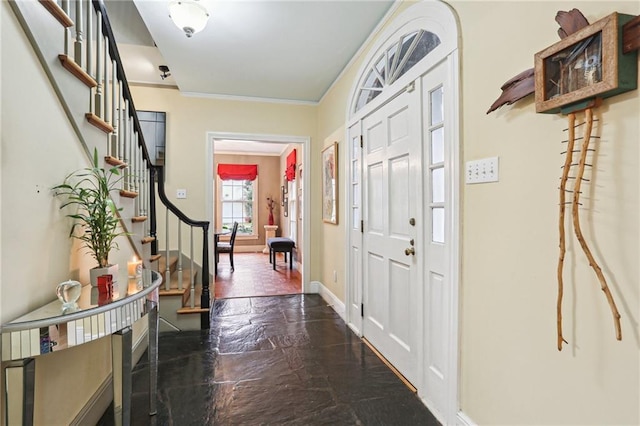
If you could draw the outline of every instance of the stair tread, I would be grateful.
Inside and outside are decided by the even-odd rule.
[[[197,306],[193,308],[189,307],[185,307],[181,308],[176,311],[179,314],[200,313],[209,312],[211,308],[201,308]]]
[[[165,273],[167,265],[166,258],[166,256],[162,255],[161,254],[158,263],[158,271],[163,274]],[[170,272],[172,273],[176,270],[177,266],[178,257],[176,256],[171,256],[169,260]]]
[[[138,192],[126,190],[120,190],[120,196],[127,198],[135,198],[138,196]],[[151,238],[153,237],[149,237],[147,238]]]
[[[112,156],[106,156],[105,158],[105,162],[110,165],[115,167],[122,168],[128,167],[127,166],[127,164],[123,161],[119,159]]]
[[[67,28],[72,27],[74,23],[64,10],[58,5],[56,1],[52,0],[39,0],[42,5],[49,11],[60,24]]]
[[[184,307],[178,310],[177,313],[181,314],[182,313],[191,313],[204,312],[209,311],[209,308],[201,308],[201,304],[202,286],[196,286],[195,291],[195,307],[193,308],[190,307],[189,298],[188,298],[183,302]],[[190,297],[190,292],[189,295]]]
[[[106,133],[113,133],[114,129],[111,124],[107,122],[100,117],[93,113],[86,113],[85,116],[87,120],[90,124]]]
[[[79,66],[75,62],[72,58],[61,53],[58,57],[63,67],[71,73],[89,88],[97,87],[97,82]]]
[[[170,281],[170,289],[166,290],[165,286],[163,284],[159,292],[161,296],[176,295],[183,295],[183,303],[185,298],[188,300],[188,295],[185,295],[185,292],[190,293],[190,270],[183,270],[182,285],[182,289],[179,288],[179,284],[178,275],[177,271],[172,274]],[[196,290],[197,293],[197,287]]]

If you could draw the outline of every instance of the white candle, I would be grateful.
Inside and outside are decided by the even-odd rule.
[[[130,278],[134,278],[140,275],[141,269],[141,261],[138,261],[136,257],[134,256],[132,260],[133,261],[128,262],[128,277]]]

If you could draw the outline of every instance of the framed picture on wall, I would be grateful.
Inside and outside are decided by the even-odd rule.
[[[324,223],[338,224],[338,218],[337,214],[338,210],[338,153],[337,149],[338,143],[334,142],[322,151],[322,215]]]
[[[281,206],[284,206],[285,202],[285,185],[281,186]]]
[[[284,206],[283,211],[284,217],[288,217],[288,197],[286,198],[284,198]]]

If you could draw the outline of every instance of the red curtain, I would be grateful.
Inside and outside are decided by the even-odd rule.
[[[296,170],[296,149],[292,149],[294,150],[287,156],[286,163],[286,171],[285,169],[286,177],[287,181],[291,181],[295,180]]]
[[[218,164],[217,172],[222,180],[255,180],[257,176],[257,165],[237,164]]]

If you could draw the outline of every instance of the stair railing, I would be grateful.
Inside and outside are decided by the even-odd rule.
[[[183,240],[182,236],[181,227],[182,222],[190,227],[190,257],[191,261],[190,292],[190,298],[191,308],[194,308],[195,294],[195,289],[194,282],[195,278],[194,269],[194,239],[193,234],[194,228],[201,228],[203,241],[202,250],[201,281],[202,285],[201,308],[210,308],[209,270],[208,233],[210,223],[207,221],[199,221],[193,220],[188,217],[173,204],[167,197],[164,186],[164,167],[160,166],[151,166],[151,177],[152,182],[157,174],[158,197],[167,208],[166,214],[165,233],[167,239],[166,250],[166,258],[169,259],[170,254],[168,241],[170,233],[170,227],[169,212],[173,213],[178,220],[177,224],[178,254],[178,284],[180,289],[182,289],[182,244]],[[152,236],[155,232],[157,214],[152,214],[151,227]],[[207,327],[202,323],[202,328],[208,328],[208,322],[209,318],[207,315]],[[168,260],[167,269],[164,274],[169,274]],[[206,320],[203,316],[201,321]],[[153,204],[152,210],[156,208]]]
[[[63,65],[90,88],[88,122],[107,133],[106,163],[122,168],[124,177],[119,195],[135,199],[134,222],[143,222],[143,235],[142,244],[152,243],[151,251],[153,255],[158,254],[156,225],[155,182],[158,175],[158,197],[167,208],[166,235],[167,265],[169,261],[169,212],[178,219],[178,233],[179,285],[182,289],[182,247],[181,222],[191,227],[190,258],[192,263],[190,284],[191,308],[195,307],[195,289],[193,241],[193,227],[202,229],[202,245],[201,282],[202,286],[201,305],[201,328],[209,328],[209,310],[210,304],[208,240],[209,222],[192,220],[167,199],[164,188],[164,169],[153,165],[146,146],[113,31],[104,4],[102,0],[39,0],[43,5],[54,14],[64,27],[64,53],[59,56]],[[165,286],[169,289],[170,279],[166,276]]]

